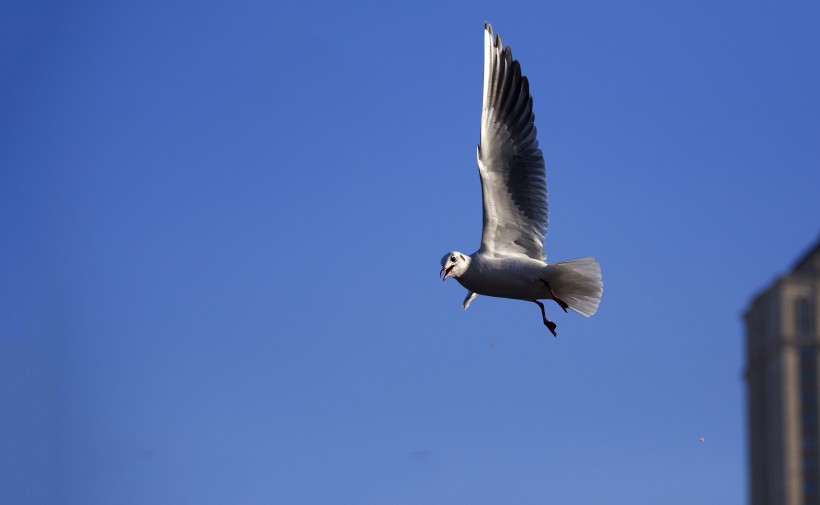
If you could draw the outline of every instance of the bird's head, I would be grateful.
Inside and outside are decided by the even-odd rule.
[[[457,251],[452,251],[443,256],[441,260],[442,268],[440,272],[440,276],[443,276],[443,281],[450,277],[456,278],[462,275],[467,269],[470,263],[470,258]]]

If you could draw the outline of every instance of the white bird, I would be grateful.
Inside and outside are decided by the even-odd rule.
[[[480,141],[477,152],[477,160],[483,195],[483,226],[480,250],[468,256],[456,251],[449,252],[441,260],[443,281],[452,276],[469,291],[463,303],[464,310],[479,295],[532,301],[540,307],[544,323],[556,337],[556,324],[547,319],[542,299],[553,299],[566,312],[568,307],[588,318],[597,311],[603,290],[600,266],[593,257],[547,264],[543,244],[547,228],[548,213],[545,163],[537,142],[528,81],[521,73],[519,61],[513,60],[509,46],[504,47],[499,36],[494,36],[491,25],[485,22],[485,53]]]

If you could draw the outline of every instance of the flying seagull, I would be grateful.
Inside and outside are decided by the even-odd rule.
[[[504,47],[500,37],[494,34],[490,24],[485,23],[485,52],[480,140],[477,151],[477,160],[483,195],[483,226],[480,250],[468,256],[456,251],[449,252],[441,260],[443,281],[452,276],[469,291],[462,305],[465,310],[478,295],[531,301],[539,306],[544,323],[553,335],[557,336],[555,323],[547,318],[544,306],[539,300],[552,299],[566,312],[571,309],[589,318],[597,311],[603,289],[600,267],[595,258],[589,257],[554,263],[547,263],[543,244],[547,228],[548,214],[545,163],[537,142],[528,79],[522,75],[519,62],[513,59],[509,46]]]

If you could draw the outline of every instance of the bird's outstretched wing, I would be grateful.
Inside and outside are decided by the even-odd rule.
[[[510,47],[503,47],[500,37],[494,35],[490,24],[485,24],[485,55],[481,133],[477,156],[483,196],[483,227],[481,251],[494,255],[522,255],[544,261],[543,241],[547,230],[548,213],[546,180],[544,159],[538,145],[527,78],[521,74],[519,61],[513,60]]]

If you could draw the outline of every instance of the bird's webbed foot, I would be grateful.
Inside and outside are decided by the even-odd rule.
[[[547,319],[544,304],[536,300],[533,300],[539,307],[541,311],[544,324],[555,337],[557,337],[557,331],[556,333],[557,324]]]

